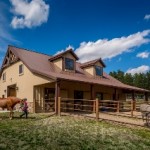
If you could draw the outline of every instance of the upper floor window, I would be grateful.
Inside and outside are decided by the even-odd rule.
[[[19,75],[22,74],[23,74],[23,64],[19,65]]]
[[[74,70],[74,60],[69,58],[65,58],[65,69],[70,70]]]
[[[103,76],[103,67],[97,66],[95,66],[96,75],[101,76]]]
[[[6,73],[7,72],[3,73],[2,77],[3,81],[6,81]]]

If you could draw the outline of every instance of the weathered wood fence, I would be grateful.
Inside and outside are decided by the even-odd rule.
[[[36,112],[45,112],[43,113],[50,112],[54,112],[60,116],[63,113],[69,113],[88,114],[92,114],[97,119],[99,119],[99,115],[102,113],[112,114],[117,115],[115,114],[123,116],[127,114],[131,117],[134,117],[134,113],[135,115],[139,110],[140,105],[144,103],[149,103],[145,101],[132,101],[134,100],[128,101],[124,101],[106,100],[102,100],[94,99],[96,100],[79,99],[63,98],[59,97],[57,100],[55,98],[39,100],[34,101],[36,102],[35,106],[36,108]]]
[[[132,100],[130,101],[123,101],[105,100],[99,100],[97,99],[93,100],[79,99],[75,99],[63,98],[59,97],[58,100],[58,111],[57,113],[60,117],[61,113],[69,112],[70,113],[90,113],[94,115],[95,113],[95,117],[98,121],[100,113],[106,113],[121,114],[122,116],[126,114],[124,113],[128,112],[128,115],[129,113],[132,118],[136,112],[140,110],[139,109],[140,105],[144,103],[149,103],[145,101],[141,101],[137,102]]]

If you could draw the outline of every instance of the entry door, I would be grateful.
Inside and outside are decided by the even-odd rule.
[[[74,91],[74,107],[75,111],[82,110],[83,100],[82,101],[83,97],[83,91]]]
[[[16,97],[16,85],[10,85],[12,86],[8,86],[7,89],[7,96],[12,96]]]

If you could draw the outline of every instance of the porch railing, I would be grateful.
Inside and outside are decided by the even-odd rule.
[[[131,100],[133,101],[122,101],[106,100],[102,100],[94,99],[96,100],[79,99],[61,98],[59,96],[58,101],[58,115],[62,115],[60,114],[65,112],[74,113],[86,113],[95,114],[96,119],[100,119],[99,118],[100,113],[109,113],[118,114],[125,115],[125,112],[129,112],[127,114],[132,117],[134,116],[134,112],[139,110],[140,105],[147,102],[144,101],[138,102]]]
[[[49,99],[39,99],[41,100],[36,99],[35,104],[35,111],[38,112],[55,112],[55,98],[51,98]]]

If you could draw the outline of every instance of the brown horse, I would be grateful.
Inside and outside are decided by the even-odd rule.
[[[10,115],[9,116],[11,120],[13,117],[13,109],[15,105],[21,102],[22,102],[22,100],[18,98],[14,97],[9,97],[5,98],[0,98],[0,107],[4,110],[6,107],[8,111],[9,110],[10,111]]]

